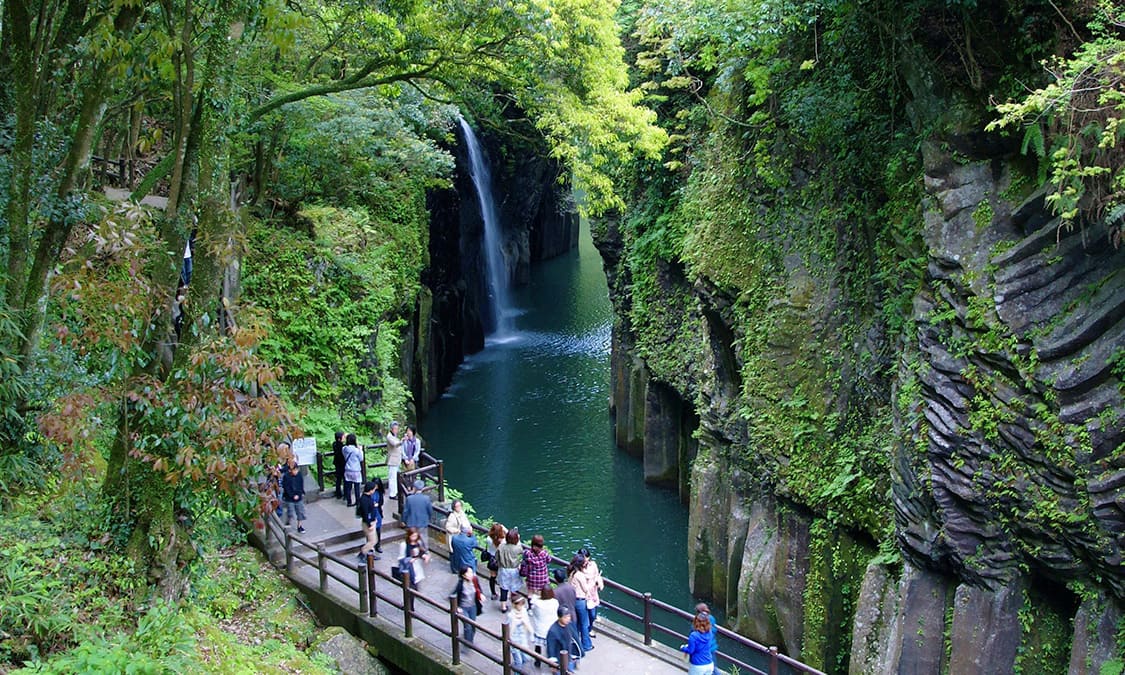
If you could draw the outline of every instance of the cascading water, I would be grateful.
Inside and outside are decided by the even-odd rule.
[[[508,278],[502,250],[502,240],[500,226],[492,196],[490,171],[477,139],[471,127],[464,118],[458,118],[469,152],[471,175],[477,194],[484,226],[483,252],[486,263],[490,288],[494,338],[505,338],[511,331],[511,311],[508,284]]]

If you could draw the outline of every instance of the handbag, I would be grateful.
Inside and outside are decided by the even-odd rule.
[[[392,579],[393,578],[398,581],[402,582],[407,573],[413,573],[410,569],[411,561],[408,556],[400,559],[396,565],[391,570]]]
[[[520,564],[519,569],[519,576],[525,578],[529,576],[530,565],[529,560],[526,553]]]

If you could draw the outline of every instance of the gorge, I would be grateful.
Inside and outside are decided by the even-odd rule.
[[[682,505],[673,553],[684,594],[712,601],[727,625],[830,673],[1125,673],[1125,252],[1125,8],[1113,0],[437,0],[433,2],[87,3],[6,1],[0,8],[0,574],[0,672],[183,671],[192,663],[220,672],[266,669],[326,672],[308,650],[306,618],[291,633],[272,627],[253,556],[226,563],[278,494],[270,477],[297,438],[355,431],[364,444],[384,437],[391,419],[417,422],[466,390],[454,374],[497,355],[485,347],[505,319],[539,327],[510,339],[500,371],[554,361],[539,389],[582,371],[581,394],[563,393],[604,423],[587,465],[630,472],[634,501],[612,507],[624,521]],[[494,310],[488,272],[530,295],[578,244],[609,292],[599,319],[569,332],[544,328],[543,316]],[[499,478],[536,450],[526,436],[494,455]],[[482,195],[467,168],[474,153],[491,168],[493,194]],[[613,531],[552,531],[567,547]],[[482,247],[486,222],[499,225],[495,256]],[[536,392],[515,394],[504,412],[517,412]],[[227,629],[237,617],[255,617],[245,635]],[[522,469],[550,482],[553,463]],[[438,445],[459,440],[434,425]]]

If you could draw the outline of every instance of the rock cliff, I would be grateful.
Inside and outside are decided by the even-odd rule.
[[[668,312],[637,328],[620,221],[609,221],[597,232],[618,314],[613,341],[612,372],[618,444],[644,457],[646,479],[678,486],[690,506],[689,560],[693,591],[726,607],[737,630],[834,673],[1092,673],[1121,663],[1125,585],[1125,404],[1122,381],[1125,346],[1125,252],[1109,245],[1104,223],[1066,229],[1049,211],[1011,150],[980,135],[965,135],[923,146],[921,222],[925,274],[911,296],[909,339],[889,342],[871,318],[846,312],[840,291],[847,269],[820,270],[805,257],[783,254],[766,308],[770,329],[749,357],[745,299],[727,296],[705,277],[692,278],[669,264],[656,270],[648,305]],[[777,446],[760,432],[770,416],[799,420],[788,432],[815,440],[800,424],[838,429],[859,408],[861,423],[888,431],[863,437],[888,459],[885,465],[826,466],[828,487],[815,494],[802,490],[792,466],[816,472],[797,445]],[[884,507],[866,524],[858,512],[834,518],[835,497],[863,487]],[[878,521],[893,519],[893,534],[881,542]],[[759,378],[747,388],[744,373]]]

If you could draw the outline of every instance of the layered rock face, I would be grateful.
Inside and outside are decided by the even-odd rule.
[[[797,491],[783,478],[789,458],[755,446],[753,424],[762,402],[744,388],[744,333],[732,299],[673,268],[658,272],[659,292],[682,327],[639,348],[630,319],[622,236],[612,221],[599,236],[619,317],[615,330],[612,372],[618,443],[645,458],[646,479],[679,485],[690,504],[689,562],[694,592],[727,608],[733,627],[833,673],[1095,673],[1125,660],[1122,619],[1125,602],[1125,399],[1125,252],[1109,246],[1103,223],[1064,229],[1000,145],[965,136],[923,148],[925,275],[913,299],[911,338],[890,343],[876,330],[845,330],[856,318],[838,310],[833,281],[811,283],[801,263],[786,259],[774,303],[777,330],[764,343],[764,360],[792,374],[782,400],[823,373],[808,358],[836,335],[861,333],[851,344],[835,344],[842,353],[863,343],[892,360],[890,382],[879,383],[875,368],[844,356],[839,387],[825,387],[826,411],[846,410],[848,397],[864,386],[887,405],[868,410],[870,424],[893,415],[895,439],[885,476],[887,516],[895,519],[893,550],[871,537],[872,528],[829,526],[823,500]]]
[[[453,189],[432,192],[426,201],[430,214],[430,265],[422,279],[430,294],[422,298],[412,333],[404,343],[404,373],[409,373],[416,405],[423,415],[429,404],[441,394],[465,356],[483,348],[488,301],[487,274],[482,250],[483,224],[480,207],[472,182],[467,151],[462,143],[453,149],[457,161]],[[559,183],[560,164],[547,158],[543,147],[515,146],[500,138],[482,134],[482,152],[487,155],[493,179],[493,197],[503,233],[502,256],[511,284],[527,283],[531,263],[567,252],[577,245],[579,219],[570,198],[569,183]]]

